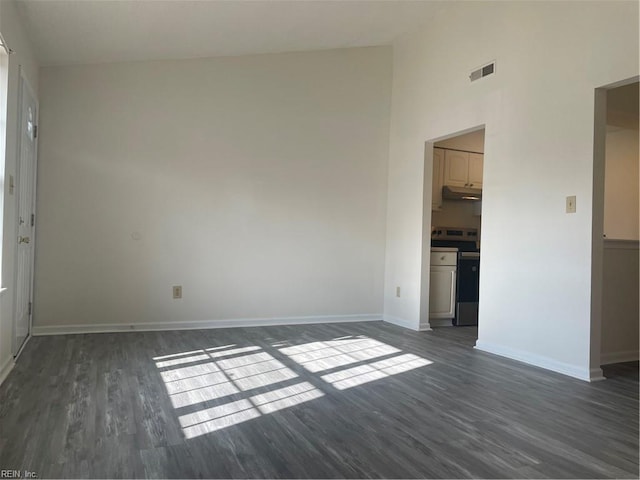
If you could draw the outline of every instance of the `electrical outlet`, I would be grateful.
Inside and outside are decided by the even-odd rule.
[[[576,196],[574,195],[572,196],[567,196],[566,199],[566,213],[576,213]]]
[[[396,289],[396,297],[400,297],[401,295],[401,290],[400,286],[397,286]]]
[[[181,299],[182,297],[182,286],[173,286],[173,299]]]

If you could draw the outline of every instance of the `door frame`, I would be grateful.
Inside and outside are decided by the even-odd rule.
[[[36,228],[35,221],[32,228],[31,239],[30,271],[29,300],[32,306],[28,321],[28,335],[20,346],[16,345],[17,313],[16,303],[17,295],[17,279],[18,269],[15,261],[18,256],[17,229],[19,218],[19,197],[18,192],[14,192],[15,202],[13,216],[14,240],[13,255],[14,263],[12,285],[13,283],[12,314],[12,352],[15,360],[21,354],[32,335],[33,323],[33,301],[35,261]],[[36,128],[39,124],[39,101],[34,90],[25,75],[21,64],[19,68],[18,109],[17,147],[16,152],[16,176],[15,185],[19,186],[22,169],[20,163],[22,144],[22,126],[23,116],[22,105],[24,88],[30,94],[34,101],[36,110],[34,117],[34,123]],[[35,138],[33,171],[31,180],[33,187],[31,210],[35,215],[38,156],[39,132],[37,128]]]
[[[431,261],[430,257],[431,249],[432,197],[433,147],[435,143],[439,142],[481,130],[485,130],[485,136],[487,129],[487,122],[470,126],[461,130],[424,141],[424,152],[423,175],[422,183],[423,185],[423,199],[421,245],[421,261],[420,284],[419,319],[418,330],[425,331],[431,330],[431,326],[429,320],[429,305]],[[485,147],[486,145],[486,135],[485,137]]]
[[[591,256],[591,294],[590,337],[589,365],[591,381],[604,379],[601,367],[601,346],[603,303],[604,247],[604,214],[605,192],[605,170],[606,154],[605,150],[606,138],[607,110],[607,91],[616,88],[639,82],[640,77],[638,75],[596,88],[594,94],[594,123],[593,146],[592,225]]]

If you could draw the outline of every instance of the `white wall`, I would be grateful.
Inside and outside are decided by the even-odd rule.
[[[591,259],[593,167],[594,89],[638,74],[638,5],[634,2],[452,2],[443,7],[428,29],[403,37],[394,44],[394,73],[388,197],[387,245],[384,312],[387,320],[419,328],[424,143],[480,125],[486,124],[482,221],[482,258],[478,347],[582,378],[590,378]],[[496,58],[497,74],[470,84],[468,77],[471,70]],[[565,196],[577,194],[577,214],[565,214]],[[431,181],[429,171],[424,187],[430,197]],[[401,298],[394,297],[397,284],[404,290]]]
[[[199,326],[193,322],[231,320],[230,324],[254,323],[266,317],[295,321],[289,317],[313,316],[317,319],[381,318],[385,238],[387,165],[391,83],[391,47],[379,47],[289,54],[49,68],[41,69],[41,130],[38,190],[38,233],[34,320],[38,333],[59,332],[75,325],[96,330],[118,329],[134,323],[139,329],[173,321],[185,327]],[[172,285],[183,285],[183,300],[172,300]]]
[[[12,1],[0,1],[0,30],[6,42],[16,52],[8,58],[7,95],[7,125],[6,132],[4,175],[5,183],[2,195],[2,287],[7,289],[0,293],[0,382],[13,364],[12,342],[13,334],[14,267],[16,226],[16,210],[15,195],[9,193],[7,186],[9,177],[16,176],[18,111],[18,96],[21,67],[25,77],[37,95],[38,81],[38,65],[34,52]]]
[[[627,128],[616,126],[607,126],[606,140],[605,175],[604,232],[608,239],[640,240],[639,230],[640,173],[639,146],[639,133],[638,128]]]

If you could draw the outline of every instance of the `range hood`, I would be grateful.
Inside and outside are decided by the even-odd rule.
[[[480,201],[482,198],[482,189],[474,188],[461,187],[449,186],[444,186],[442,193],[443,199],[454,200],[476,201]]]

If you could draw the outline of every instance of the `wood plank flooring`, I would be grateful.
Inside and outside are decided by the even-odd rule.
[[[0,469],[30,470],[45,478],[638,478],[638,362],[606,367],[607,381],[591,384],[472,349],[477,331],[472,327],[437,329],[431,332],[414,332],[379,322],[167,332],[143,332],[36,337],[31,339],[11,374],[0,388]]]

